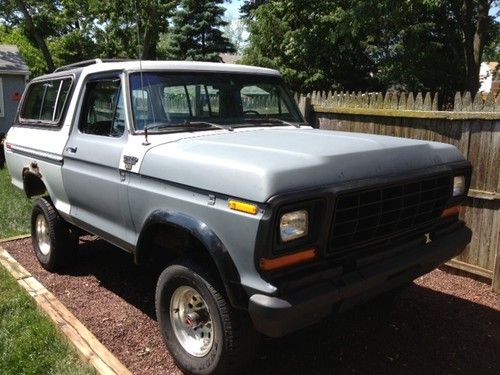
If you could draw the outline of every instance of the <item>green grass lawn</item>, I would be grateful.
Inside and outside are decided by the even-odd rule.
[[[0,265],[0,374],[6,375],[29,374],[66,374],[70,375],[89,374],[95,374],[95,370],[88,365],[81,362],[75,351],[58,332],[54,324],[38,310],[32,298],[19,286],[11,275]]]
[[[94,369],[80,361],[74,349],[66,342],[50,319],[38,310],[34,301],[17,283],[11,275],[0,265],[0,374],[4,375],[31,374],[95,374]],[[27,199],[23,192],[11,185],[9,173],[5,168],[0,170],[0,238],[4,238],[29,233],[30,225],[31,200]]]
[[[3,238],[30,233],[30,228],[31,200],[27,198],[23,192],[12,185],[10,179],[7,168],[0,169],[0,239]]]

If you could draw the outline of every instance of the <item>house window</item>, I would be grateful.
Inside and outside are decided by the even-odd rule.
[[[2,78],[0,78],[0,117],[4,117],[5,115],[4,97],[3,92],[3,85]]]

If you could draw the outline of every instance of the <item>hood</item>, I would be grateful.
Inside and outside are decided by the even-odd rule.
[[[462,155],[455,147],[447,144],[376,135],[307,129],[271,128],[273,129],[244,130],[183,139],[153,147],[146,153],[140,169],[140,174],[206,190],[258,202],[264,202],[274,195],[295,190],[373,177],[394,176],[410,171],[462,160]]]

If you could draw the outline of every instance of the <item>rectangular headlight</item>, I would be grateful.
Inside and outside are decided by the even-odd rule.
[[[462,195],[466,194],[465,193],[465,176],[461,175],[457,176],[454,176],[453,183],[453,195],[454,197]]]
[[[282,241],[286,242],[306,236],[307,236],[309,228],[309,223],[308,214],[307,210],[304,209],[283,214],[280,219],[280,236]]]

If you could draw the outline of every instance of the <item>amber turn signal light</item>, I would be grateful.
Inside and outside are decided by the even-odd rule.
[[[309,261],[317,257],[317,250],[313,248],[292,254],[283,256],[277,258],[269,259],[265,258],[261,258],[259,264],[260,268],[264,271],[271,271],[283,268],[302,263]]]
[[[230,209],[250,214],[255,215],[256,215],[258,211],[258,207],[254,204],[239,201],[231,199],[228,202],[228,206]]]
[[[455,205],[457,206],[454,206],[444,209],[441,215],[442,218],[447,217],[459,214],[460,210],[460,206],[459,205]]]

